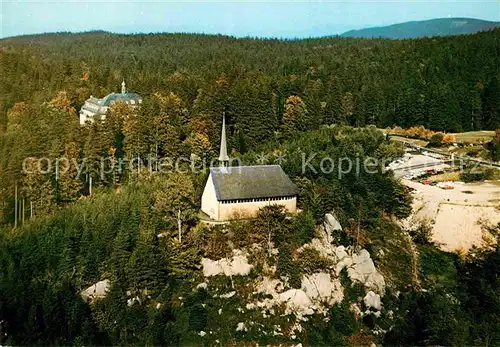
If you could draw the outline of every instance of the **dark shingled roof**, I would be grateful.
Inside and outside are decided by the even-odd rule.
[[[219,167],[210,169],[211,175],[216,192],[217,200],[228,200],[254,198],[276,197],[293,196],[298,194],[298,189],[292,182],[279,165],[263,165],[259,166]]]

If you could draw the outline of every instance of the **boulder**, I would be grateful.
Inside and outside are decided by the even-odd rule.
[[[363,300],[367,308],[371,308],[375,310],[380,311],[381,309],[381,300],[380,295],[377,294],[372,291],[369,291],[366,295]]]
[[[343,268],[347,268],[348,275],[351,280],[357,282],[364,284],[368,288],[377,292],[383,294],[385,290],[385,281],[382,275],[377,271],[368,251],[363,248],[359,253],[352,256],[346,256],[336,264],[335,270],[337,275],[339,275]]]
[[[357,281],[363,283],[366,287],[376,291],[383,294],[385,287],[385,281],[382,275],[377,271],[368,251],[363,248],[357,255],[353,256],[352,260],[353,262],[352,266],[348,268],[348,274],[352,281]]]
[[[325,220],[324,224],[325,230],[329,236],[331,233],[335,231],[342,230],[342,227],[339,222],[332,213],[327,213],[325,216]]]
[[[222,274],[226,276],[241,275],[247,275],[253,267],[252,265],[248,263],[247,255],[242,252],[238,250],[233,250],[233,258],[223,258],[219,260],[215,261],[208,258],[202,258],[203,273],[205,277],[209,277],[218,275]]]
[[[248,331],[248,330],[244,323],[242,322],[240,322],[237,324],[236,331],[246,331],[244,332]]]
[[[236,291],[230,291],[232,292],[227,292],[229,293],[219,295],[220,298],[229,298],[233,297],[236,293]]]
[[[329,305],[332,305],[343,300],[343,289],[339,280],[337,279],[332,279],[329,273],[322,272],[303,276],[302,281],[301,288],[312,301],[318,303],[328,302]]]
[[[196,287],[196,289],[204,289],[206,290],[208,285],[207,284],[206,282],[201,282],[203,283],[199,283]]]
[[[304,291],[299,289],[291,289],[287,291],[279,294],[279,301],[286,304],[286,308],[285,313],[288,314],[293,313],[300,317],[304,315],[312,315],[315,311],[311,308],[312,304],[310,299]]]
[[[349,268],[352,265],[353,261],[351,257],[347,256],[348,257],[345,257],[336,264],[335,269],[336,274],[339,275],[341,271],[345,268]]]
[[[109,290],[110,286],[110,282],[107,278],[94,284],[84,290],[80,293],[84,300],[88,300],[92,301],[95,299],[104,298]]]
[[[341,260],[348,256],[348,252],[347,254],[345,247],[342,245],[340,246],[338,246],[335,250],[335,255],[336,255],[338,260]]]

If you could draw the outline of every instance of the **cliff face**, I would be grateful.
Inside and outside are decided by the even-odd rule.
[[[341,226],[332,214],[326,214],[325,223],[317,228],[316,235],[311,241],[292,251],[293,257],[299,259],[305,256],[311,264],[299,268],[300,281],[293,283],[291,277],[280,274],[280,251],[271,244],[265,249],[256,244],[242,249],[233,249],[230,257],[214,260],[207,258],[202,258],[203,281],[196,286],[196,290],[204,292],[216,300],[216,306],[212,308],[222,316],[227,323],[219,329],[198,332],[203,338],[216,341],[225,328],[239,334],[280,336],[285,340],[300,342],[306,323],[317,315],[328,321],[331,308],[342,305],[349,308],[347,313],[355,320],[371,315],[378,317],[385,313],[381,299],[385,293],[386,286],[385,279],[377,269],[367,249],[358,249],[332,244],[333,233],[341,231]],[[236,311],[225,312],[228,302],[237,303]]]

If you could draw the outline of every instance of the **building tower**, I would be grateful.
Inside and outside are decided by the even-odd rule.
[[[126,94],[126,87],[124,79],[121,84],[121,92],[122,94]]]
[[[229,163],[229,157],[227,153],[226,133],[225,126],[225,114],[223,114],[223,118],[222,129],[221,137],[220,154],[218,159],[219,161],[219,166],[222,167],[227,167]]]

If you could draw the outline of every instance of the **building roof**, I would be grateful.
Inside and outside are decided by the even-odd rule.
[[[260,166],[219,167],[210,169],[212,179],[215,189],[217,200],[227,200],[256,198],[293,196],[298,194],[298,189],[292,182],[279,165],[262,165]]]
[[[101,101],[101,105],[105,106],[109,106],[114,102],[119,101],[117,100],[122,100],[128,103],[133,100],[134,101],[138,103],[142,99],[138,94],[134,93],[111,93],[106,96],[102,99],[99,101]]]
[[[141,96],[135,93],[111,93],[100,99],[92,96],[88,99],[85,102],[81,109],[90,111],[96,114],[104,114],[107,112],[107,108],[112,105],[115,101],[121,100],[131,105],[133,100],[135,104],[140,104],[142,100]]]
[[[126,94],[118,93],[112,93],[105,96],[105,97],[101,99],[93,97],[90,97],[86,102],[93,104],[97,106],[109,106],[114,102],[119,101],[117,100],[122,100],[128,103],[132,100],[133,100],[138,103],[141,99],[142,100],[141,96],[135,93],[124,93]]]

